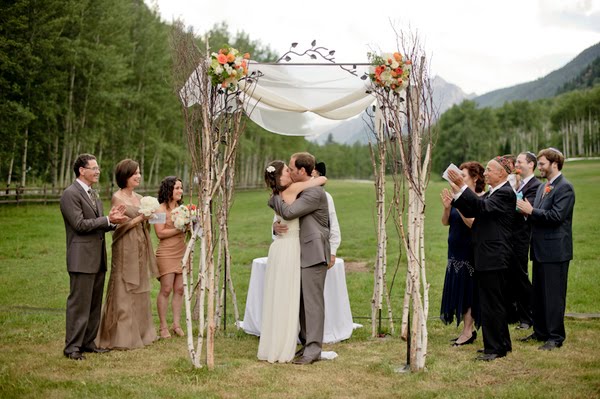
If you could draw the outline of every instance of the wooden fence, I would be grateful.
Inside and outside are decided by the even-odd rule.
[[[13,204],[38,203],[42,204],[55,203],[59,202],[64,188],[53,187],[45,185],[41,187],[32,187],[8,186],[0,192],[0,204]],[[101,199],[106,200],[110,200],[113,193],[119,188],[115,186],[105,185],[103,186],[95,186]],[[157,196],[158,188],[152,187],[136,188],[136,192],[142,195],[146,195]]]

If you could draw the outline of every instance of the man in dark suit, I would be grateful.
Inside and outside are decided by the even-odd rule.
[[[329,224],[328,201],[322,186],[305,189],[291,205],[286,204],[279,195],[271,197],[268,205],[286,220],[300,218],[301,271],[300,314],[300,332],[299,337],[302,347],[297,353],[293,363],[303,365],[312,363],[320,359],[324,329],[324,288],[327,269],[331,256],[329,237],[330,233]],[[289,164],[290,176],[294,182],[305,181],[309,179],[315,166],[315,159],[310,153],[297,153],[292,156]]]
[[[91,186],[98,182],[100,169],[94,156],[89,154],[81,154],[75,161],[73,169],[77,178],[61,195],[60,207],[66,229],[66,243],[67,267],[70,278],[70,293],[67,300],[65,345],[63,353],[67,357],[74,360],[85,360],[83,352],[105,352],[108,350],[96,348],[94,342],[99,326],[107,259],[104,234],[127,219],[124,207],[112,208],[108,217],[103,215],[102,203]]]
[[[512,172],[509,160],[504,157],[497,157],[488,162],[484,173],[485,181],[492,187],[483,197],[479,197],[466,186],[461,175],[453,171],[448,172],[454,193],[453,205],[467,218],[475,218],[472,227],[476,280],[483,332],[484,352],[477,360],[489,361],[505,356],[507,352],[512,350],[507,320],[505,295],[506,283],[506,274],[512,255],[511,239],[516,207],[516,196],[508,180],[508,175]]]
[[[511,299],[516,305],[516,311],[519,323],[516,329],[529,329],[533,323],[532,316],[532,285],[529,279],[528,273],[529,253],[531,234],[531,226],[530,221],[526,215],[518,214],[515,219],[515,223],[513,231],[513,242],[514,259],[510,262],[509,273],[509,288]],[[533,175],[537,164],[537,157],[532,152],[523,152],[518,155],[516,161],[516,167],[520,172],[520,181],[516,191],[518,196],[521,192],[521,198],[526,199],[533,204],[538,188],[542,183]]]
[[[520,200],[517,205],[523,214],[527,214],[532,226],[531,257],[533,264],[533,318],[534,332],[523,341],[535,340],[546,342],[538,349],[545,350],[552,350],[561,346],[566,337],[564,322],[569,262],[573,257],[572,230],[572,221],[575,196],[573,186],[561,173],[564,162],[564,155],[553,147],[538,152],[538,166],[541,177],[546,178],[548,183],[539,187],[533,205],[528,200]]]

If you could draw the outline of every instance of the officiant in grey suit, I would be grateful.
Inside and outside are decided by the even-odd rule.
[[[555,148],[548,148],[538,152],[538,167],[541,177],[547,179],[546,184],[539,187],[533,204],[526,200],[518,200],[517,207],[530,218],[532,228],[531,247],[531,258],[533,262],[533,321],[534,333],[522,340],[546,341],[539,350],[551,350],[561,347],[566,337],[564,322],[569,264],[573,256],[572,220],[575,201],[575,194],[573,186],[561,173],[564,162],[564,155]]]
[[[66,229],[66,246],[67,268],[70,278],[70,291],[67,301],[65,346],[63,352],[67,358],[75,360],[84,360],[84,352],[102,353],[108,350],[96,348],[94,343],[99,325],[107,259],[104,234],[126,220],[124,207],[112,208],[108,216],[103,216],[103,205],[92,186],[99,181],[100,170],[95,157],[89,154],[78,155],[73,167],[77,179],[61,194],[60,207]]]
[[[279,195],[271,197],[268,205],[286,220],[300,218],[301,273],[300,324],[300,330],[299,337],[302,347],[297,353],[293,363],[303,365],[312,363],[318,360],[321,354],[324,329],[324,288],[327,269],[330,260],[329,221],[327,197],[322,186],[305,189],[291,205],[286,204]],[[290,159],[289,168],[291,179],[295,182],[305,181],[309,179],[315,166],[315,157],[308,153],[294,153]]]

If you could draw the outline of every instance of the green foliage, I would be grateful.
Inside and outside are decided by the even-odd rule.
[[[559,94],[575,90],[587,89],[600,84],[600,56],[599,56],[589,65],[576,77],[572,80],[566,83],[560,88],[558,89],[557,94]]]

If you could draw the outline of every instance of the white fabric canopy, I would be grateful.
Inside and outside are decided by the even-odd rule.
[[[249,72],[260,71],[260,77],[251,84],[241,81],[239,86],[247,95],[244,108],[249,118],[265,129],[278,134],[298,136],[316,135],[331,129],[343,121],[358,115],[376,100],[372,95],[366,93],[370,81],[359,78],[367,71],[368,66],[357,66],[355,76],[337,64],[324,65],[263,64],[251,61],[248,68]],[[181,93],[188,93],[187,98],[188,107],[197,102],[194,88],[189,88],[189,84],[194,80],[191,76]]]

